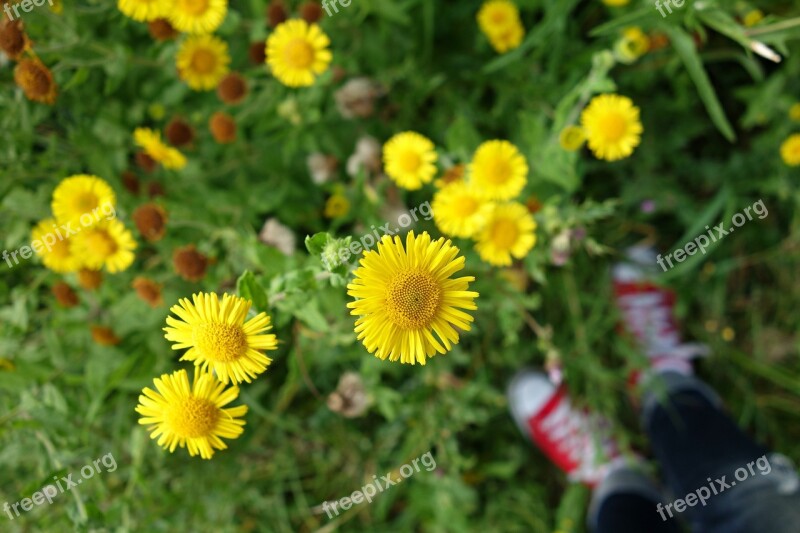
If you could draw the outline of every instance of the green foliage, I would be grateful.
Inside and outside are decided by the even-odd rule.
[[[576,401],[611,418],[623,447],[647,448],[624,392],[627,374],[647,363],[619,334],[608,270],[624,247],[642,240],[670,252],[762,198],[770,216],[753,222],[664,275],[680,301],[678,310],[688,338],[710,344],[715,355],[699,364],[699,372],[719,390],[742,426],[770,445],[800,460],[797,314],[800,220],[797,170],[781,163],[778,146],[799,127],[787,117],[800,92],[800,13],[791,1],[763,1],[764,21],[748,29],[739,23],[746,9],[728,2],[695,2],[663,19],[649,1],[610,9],[597,0],[519,0],[527,35],[519,49],[496,55],[474,21],[480,2],[358,0],[322,22],[343,80],[328,71],[311,89],[289,90],[247,59],[248,46],[267,37],[263,0],[232,3],[219,35],[230,44],[233,68],[246,76],[251,94],[240,106],[225,106],[213,92],[194,93],[175,75],[176,42],[156,43],[143,25],[120,15],[114,1],[66,3],[60,16],[43,7],[25,15],[26,31],[60,87],[54,107],[28,102],[14,85],[11,64],[0,69],[0,245],[9,252],[29,243],[32,225],[49,215],[51,192],[65,176],[85,172],[104,177],[117,193],[119,218],[133,230],[132,214],[155,183],[166,191],[154,200],[168,211],[167,235],[157,243],[138,238],[137,262],[93,291],[79,288],[76,276],[50,273],[35,258],[2,270],[0,277],[0,503],[16,501],[110,452],[119,466],[13,521],[0,516],[2,531],[473,531],[582,531],[588,491],[569,482],[517,432],[503,392],[510,377],[523,366],[560,366]],[[433,139],[443,162],[466,163],[483,139],[506,138],[520,148],[532,169],[522,199],[537,203],[537,246],[510,271],[483,264],[470,241],[456,239],[479,297],[474,326],[451,352],[414,367],[377,360],[358,341],[345,290],[360,257],[339,258],[363,235],[432,198],[435,188],[401,192],[385,177],[346,172],[345,164],[362,134],[384,140],[405,129]],[[242,387],[240,401],[249,406],[245,433],[209,461],[164,451],[151,440],[134,411],[140,391],[159,375],[188,367],[162,336],[170,306],[201,291],[238,293],[270,315],[280,343],[268,372]],[[642,110],[643,141],[630,158],[612,164],[594,159],[588,151],[565,152],[557,140],[595,94],[625,94]],[[145,172],[134,163],[133,129],[142,126],[160,130],[177,115],[198,131],[184,170]],[[430,450],[438,465],[329,520],[319,505],[343,497]],[[371,117],[342,119],[333,95],[347,79],[367,75],[386,89]],[[364,415],[350,419],[327,407],[343,373],[358,372],[369,400]],[[670,42],[627,65],[611,52],[623,29],[633,24]],[[211,260],[203,280],[191,283],[175,274],[173,252],[190,243]],[[258,240],[259,230],[267,217],[277,218],[305,244],[288,256]],[[206,127],[211,114],[222,109],[235,117],[240,138],[231,145],[216,145]],[[317,151],[340,161],[330,181],[318,185],[310,178],[306,158]],[[130,287],[139,275],[163,284],[163,305],[151,309]],[[81,302],[68,310],[57,304],[50,287],[63,280],[75,289]],[[351,212],[332,221],[324,216],[325,201],[336,193],[349,199]],[[102,347],[91,340],[90,325],[111,326],[122,343]],[[756,40],[783,56],[778,65],[752,52]],[[121,175],[135,171],[141,186],[138,194],[126,189]],[[441,236],[433,221],[419,220],[413,230]]]

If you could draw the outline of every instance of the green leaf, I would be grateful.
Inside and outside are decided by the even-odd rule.
[[[237,282],[237,290],[240,296],[251,301],[255,309],[260,312],[267,311],[269,302],[266,291],[262,285],[256,280],[254,274],[247,269],[240,277]]]
[[[331,236],[326,232],[321,232],[305,238],[305,245],[310,254],[314,256],[320,256],[324,250],[327,244],[331,240]]]
[[[705,105],[706,109],[715,125],[727,140],[733,143],[736,139],[736,134],[727,118],[695,48],[693,39],[682,29],[665,25],[664,30],[672,43],[674,48],[686,67],[689,74],[697,88],[701,99]]]

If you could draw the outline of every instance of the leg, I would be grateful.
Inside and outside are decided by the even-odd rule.
[[[666,372],[653,377],[645,400],[643,413],[644,427],[650,438],[654,453],[663,468],[664,478],[677,500],[689,501],[689,494],[708,496],[685,510],[685,516],[703,531],[718,533],[742,533],[760,531],[795,533],[800,519],[800,494],[797,477],[792,467],[784,464],[780,456],[767,456],[767,450],[753,441],[720,408],[720,402],[713,391],[694,377]],[[752,477],[746,468],[751,461],[759,465],[759,471]],[[658,387],[667,397],[665,403],[658,400]],[[770,465],[770,457],[777,466]]]
[[[643,474],[632,468],[625,466],[611,471],[594,493],[588,516],[590,530],[594,533],[680,533],[680,527],[677,519],[672,516],[670,510],[664,507],[661,494],[649,479]]]

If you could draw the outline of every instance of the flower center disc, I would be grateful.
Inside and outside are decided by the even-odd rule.
[[[602,120],[602,132],[608,141],[617,141],[624,136],[626,129],[626,122],[623,117],[617,114],[609,114]]]
[[[93,252],[102,257],[108,257],[114,254],[118,249],[116,242],[108,234],[103,231],[94,231],[88,235],[87,240],[90,248]]]
[[[306,69],[310,67],[314,60],[314,48],[305,39],[297,38],[291,41],[286,45],[284,54],[287,63],[297,69]]]
[[[215,427],[220,415],[219,408],[208,400],[190,396],[169,409],[166,414],[166,421],[175,434],[187,438],[196,438],[209,435]]]
[[[98,201],[97,197],[93,194],[89,193],[84,193],[77,196],[74,203],[75,208],[80,211],[84,213],[94,210],[98,207]]]
[[[180,10],[192,16],[198,16],[204,14],[208,10],[209,4],[209,0],[182,0],[180,3]]]
[[[491,231],[491,240],[498,248],[505,249],[510,249],[517,240],[519,236],[519,232],[516,224],[512,220],[499,219],[493,225]]]
[[[417,152],[413,151],[407,151],[402,154],[399,163],[404,172],[411,173],[415,173],[419,168],[421,166],[422,160],[420,156]]]
[[[217,362],[231,362],[237,360],[246,353],[247,343],[245,334],[240,326],[225,324],[212,323],[195,326],[193,333],[195,347],[207,358]]]
[[[455,212],[458,216],[463,217],[468,217],[473,215],[477,210],[479,205],[477,201],[471,197],[467,196],[464,196],[459,198],[455,208]]]
[[[490,182],[497,185],[505,183],[511,177],[511,167],[507,161],[498,159],[494,161],[488,166],[487,177]]]
[[[389,284],[386,295],[387,307],[392,321],[398,326],[404,329],[417,329],[429,325],[438,310],[441,299],[441,289],[434,279],[429,273],[420,271],[407,271],[396,274]]]
[[[216,56],[210,51],[202,49],[198,49],[193,53],[191,61],[191,66],[194,71],[201,74],[207,74],[213,71],[216,67]]]

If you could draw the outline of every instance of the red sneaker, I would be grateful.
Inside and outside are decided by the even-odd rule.
[[[613,267],[613,283],[616,302],[622,313],[623,329],[632,335],[640,347],[651,361],[651,367],[660,370],[668,369],[687,374],[693,374],[690,359],[708,354],[708,349],[705,345],[694,343],[682,343],[674,311],[675,301],[675,293],[652,282],[657,272],[656,265],[657,254],[652,248],[637,246],[626,250],[627,260]]]
[[[613,460],[620,457],[617,445],[609,436],[609,426],[606,421],[596,415],[573,408],[564,387],[556,388],[543,374],[529,370],[522,370],[514,377],[508,387],[508,399],[512,415],[520,430],[538,446],[544,454],[572,480],[594,487],[604,478]]]

